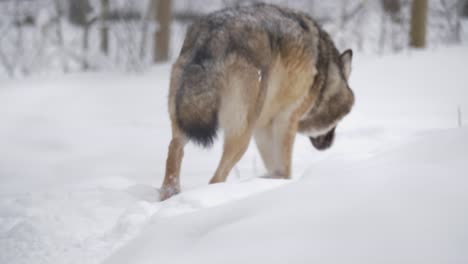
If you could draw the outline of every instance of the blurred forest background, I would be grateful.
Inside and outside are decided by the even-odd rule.
[[[0,0],[0,77],[18,78],[31,75],[85,71],[117,71],[134,72],[143,71],[155,63],[164,62],[175,58],[181,46],[187,26],[201,15],[228,6],[247,5],[258,1],[239,0],[58,0]],[[361,53],[382,54],[406,51],[411,47],[432,47],[463,43],[468,24],[468,0],[331,0],[327,1],[309,0],[272,0],[267,2],[299,9],[310,14],[330,33],[340,48],[352,48]]]

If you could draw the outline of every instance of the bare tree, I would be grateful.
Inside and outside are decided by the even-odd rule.
[[[331,33],[337,43],[338,46],[342,48],[348,48],[352,47],[349,44],[350,40],[357,45],[352,48],[362,49],[363,33],[360,29],[362,22],[361,16],[364,12],[368,1],[362,0],[358,1],[340,1],[340,13],[335,22],[335,28],[330,30]],[[326,23],[328,18],[322,16],[318,23]]]
[[[428,0],[413,0],[412,7],[411,19],[410,42],[410,46],[418,48],[424,48],[426,45],[426,38],[427,22]]]
[[[172,0],[153,0],[153,9],[156,20],[158,24],[158,28],[155,33],[154,50],[154,62],[160,62],[167,61],[169,58],[170,31],[170,26],[172,18]]]
[[[108,55],[109,51],[109,24],[108,26],[109,20],[108,22],[109,14],[109,0],[101,0],[101,50],[104,54]]]
[[[55,9],[57,14],[56,19],[55,17],[56,23],[56,29],[57,43],[59,47],[59,52],[60,50],[61,54],[65,47],[65,43],[63,33],[62,24],[63,10],[62,5],[62,1],[58,0],[54,0]],[[66,58],[62,53],[60,57],[60,58],[64,73],[69,71],[68,66],[68,64]]]
[[[448,28],[448,42],[460,43],[462,38],[461,35],[461,26],[460,15],[457,11],[461,9],[462,5],[462,1],[454,1],[440,0],[442,9],[438,15],[445,18],[446,24]]]
[[[405,16],[403,11],[407,6],[407,2],[399,0],[381,0],[382,15],[381,16],[381,26],[378,49],[379,53],[383,53],[386,48],[391,48],[391,51],[399,51],[407,47],[407,20],[405,20]]]
[[[0,75],[18,77],[57,70],[64,72],[113,68],[128,71],[141,71],[154,62],[166,61],[169,57],[170,49],[171,26],[177,23],[173,34],[181,38],[188,25],[205,13],[222,8],[223,4],[231,6],[250,4],[257,0],[212,0],[212,5],[201,7],[197,1],[146,0],[142,1],[125,0],[0,0]],[[432,45],[459,43],[464,40],[463,22],[462,17],[468,8],[468,0],[386,0],[370,1],[366,0],[350,1],[345,0],[327,1],[303,0],[292,1],[282,0],[269,0],[268,2],[289,6],[312,14],[316,21],[327,29],[340,48],[349,48],[381,52],[394,52],[406,49],[413,44],[412,37],[417,35],[421,37],[417,21],[423,20],[423,38]],[[375,25],[374,21],[380,15],[382,20],[380,25]],[[420,6],[422,1],[425,5],[421,10]],[[411,16],[412,6],[415,16]],[[418,16],[422,12],[424,16]]]
[[[148,38],[148,34],[150,26],[151,20],[151,16],[153,8],[153,6],[155,3],[155,1],[150,1],[148,4],[148,8],[144,15],[142,25],[142,34],[141,38],[139,56],[142,61],[145,57],[147,48]]]
[[[382,0],[382,5],[383,9],[394,21],[398,21],[400,20],[401,8],[401,1],[399,0]]]
[[[459,2],[460,6],[460,10],[461,16],[466,17],[468,17],[468,1],[466,0],[460,0]]]
[[[87,23],[87,17],[88,13],[92,10],[89,0],[69,0],[69,6],[68,13],[70,22],[73,24],[81,26],[85,26]]]

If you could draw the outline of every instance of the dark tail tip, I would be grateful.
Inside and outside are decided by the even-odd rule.
[[[217,115],[211,118],[210,123],[194,122],[184,122],[180,119],[178,120],[178,124],[181,129],[191,141],[198,145],[208,148],[212,146],[217,137],[218,123]]]

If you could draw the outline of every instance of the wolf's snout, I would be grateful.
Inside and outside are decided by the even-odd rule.
[[[327,149],[331,147],[333,143],[335,136],[335,131],[336,127],[334,128],[326,134],[321,136],[315,137],[311,137],[309,138],[312,144],[317,150],[321,150],[322,151]]]

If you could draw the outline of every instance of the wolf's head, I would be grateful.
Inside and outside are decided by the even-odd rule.
[[[317,99],[310,111],[306,113],[300,121],[299,126],[299,132],[309,137],[314,147],[320,150],[324,150],[330,147],[334,140],[336,127],[339,121],[350,112],[354,102],[354,95],[348,84],[348,80],[351,72],[352,51],[348,50],[340,55],[337,52],[336,59],[332,59],[327,62],[322,70],[321,76],[320,92]]]

